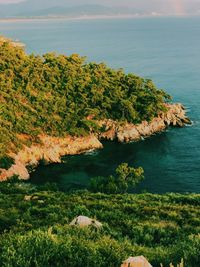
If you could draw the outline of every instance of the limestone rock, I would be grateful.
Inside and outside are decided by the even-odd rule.
[[[121,267],[152,267],[152,266],[147,260],[144,256],[138,256],[136,257],[130,257],[125,261],[122,263]]]
[[[115,121],[108,119],[100,121],[98,123],[101,128],[103,128],[103,132],[101,134],[100,132],[99,138],[105,140],[110,140],[112,141],[116,138],[116,134],[117,124]]]
[[[26,195],[25,194],[24,199],[25,201],[38,200],[38,203],[40,201],[38,196]]]
[[[25,46],[26,45],[18,41],[14,41],[8,38],[1,36],[0,37],[0,46],[4,44],[5,43],[10,43],[8,44],[14,47],[17,47],[24,48]]]
[[[93,226],[97,228],[103,227],[102,226],[102,224],[96,220],[85,216],[79,216],[75,218],[74,218],[72,222],[69,224],[72,226],[78,226],[82,228],[83,227]]]
[[[27,195],[25,197],[24,195],[24,200],[27,201],[31,201],[32,197],[33,196]]]
[[[139,140],[141,139],[140,133],[139,132],[135,126],[136,125],[130,124],[126,124],[126,125],[122,127],[122,126],[118,128],[117,134],[117,138],[119,142],[127,142]]]
[[[103,147],[103,146],[95,135],[91,135],[84,137],[79,137],[75,138],[70,136],[62,137],[53,137],[45,135],[41,135],[43,136],[39,136],[40,144],[34,144],[30,147],[24,146],[24,148],[16,154],[9,155],[15,160],[15,164],[12,165],[8,170],[4,169],[0,169],[0,181],[6,180],[14,175],[18,175],[21,179],[25,180],[29,179],[29,174],[28,170],[26,166],[32,163],[35,167],[42,159],[47,163],[53,163],[51,162],[57,163],[61,162],[61,157],[65,155],[71,155],[80,154],[92,149],[99,149]]]
[[[116,121],[108,120],[104,120],[99,122],[100,126],[106,130],[98,136],[101,139],[112,140],[116,139],[120,142],[125,142],[136,141],[149,136],[156,133],[163,131],[166,127],[171,125],[175,127],[182,127],[186,124],[191,124],[191,121],[187,118],[185,109],[182,105],[178,103],[179,104],[165,104],[167,111],[160,113],[157,117],[153,118],[150,122],[146,121],[143,121],[139,124],[126,123],[123,125],[118,125]]]
[[[16,161],[8,170],[4,169],[0,169],[0,181],[6,180],[14,175],[18,175],[20,178],[25,180],[29,178],[29,173],[26,165],[32,165],[36,166],[42,160],[47,163],[57,163],[61,162],[61,157],[67,155],[74,155],[86,152],[88,151],[102,148],[103,146],[99,140],[104,139],[113,141],[112,140],[116,139],[120,142],[124,142],[137,141],[151,135],[162,131],[170,125],[178,127],[182,127],[186,124],[191,124],[191,122],[186,115],[186,111],[182,105],[178,103],[179,104],[165,104],[166,108],[166,112],[161,112],[157,117],[152,119],[150,122],[144,121],[139,124],[125,123],[123,125],[110,119],[106,119],[98,122],[99,126],[104,130],[103,133],[99,133],[98,137],[92,134],[84,137],[74,137],[70,136],[62,137],[53,137],[45,135],[39,136],[40,144],[32,144],[31,147],[24,146],[24,148],[16,154],[9,155]]]

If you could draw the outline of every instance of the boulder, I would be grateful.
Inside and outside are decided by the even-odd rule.
[[[83,227],[93,226],[97,228],[103,227],[102,226],[102,224],[96,220],[85,216],[79,216],[75,218],[74,218],[72,222],[69,224],[72,226],[78,226],[82,228]]]
[[[141,138],[140,134],[136,128],[135,125],[131,124],[128,124],[123,127],[119,127],[118,131],[117,132],[117,138],[119,142],[127,142],[134,141],[142,139]]]
[[[24,196],[24,201],[31,201],[32,197],[33,196],[27,195]]]
[[[151,129],[149,126],[149,123],[147,121],[143,121],[143,122],[137,125],[136,126],[137,131],[138,131],[141,136],[150,136],[152,134]]]
[[[121,267],[152,267],[152,266],[147,260],[144,256],[139,256],[135,257],[130,257],[122,263]]]

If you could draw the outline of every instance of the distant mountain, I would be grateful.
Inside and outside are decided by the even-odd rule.
[[[17,4],[0,4],[0,18],[23,17],[35,17],[58,16],[68,16],[70,17],[75,16],[108,15],[120,15],[147,14],[175,14],[181,10],[185,14],[200,14],[200,5],[199,1],[195,0],[190,0],[190,2],[184,0],[180,6],[172,2],[174,1],[142,0],[135,0],[131,2],[131,7],[120,7],[117,5],[119,2],[101,0],[102,5],[96,4],[99,1],[91,0],[81,0],[77,1],[71,0],[25,0]],[[124,1],[124,5],[128,2]],[[112,3],[112,7],[108,5]],[[121,2],[123,6],[123,1],[121,1]],[[88,4],[82,4],[84,3],[90,3]]]
[[[151,7],[149,4],[145,7],[137,4],[132,8],[126,7],[120,7],[116,6],[112,7],[105,5],[90,4],[84,5],[79,5],[72,3],[76,1],[67,0],[69,1],[63,0],[58,1],[54,0],[28,0],[17,4],[10,4],[4,5],[0,4],[0,17],[4,18],[17,17],[25,17],[58,16],[65,16],[100,15],[114,15],[137,14],[135,13],[144,14],[154,12],[154,6]]]
[[[51,7],[44,9],[40,9],[17,13],[16,15],[19,16],[35,16],[75,16],[94,15],[114,15],[123,13],[124,14],[130,13],[128,9],[124,8],[123,11],[119,8],[112,8],[100,5],[83,5],[79,6],[69,7],[57,6]]]
[[[132,9],[124,7],[111,7],[100,5],[90,5],[68,6],[59,6],[57,5],[53,6],[51,5],[46,8],[41,8],[39,4],[33,6],[25,2],[20,4],[6,5],[0,5],[0,17],[4,18],[15,17],[35,17],[58,16],[66,16],[70,17],[79,16],[102,15],[128,15],[132,14],[141,13],[141,9]]]

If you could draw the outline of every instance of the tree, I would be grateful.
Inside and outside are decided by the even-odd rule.
[[[119,193],[121,194],[126,193],[129,188],[133,188],[140,182],[144,179],[144,171],[142,167],[137,168],[131,167],[126,163],[121,163],[117,168],[115,172],[115,176],[111,175],[107,177],[101,177],[101,176],[91,179],[90,185],[90,189],[95,192],[100,192],[110,194],[114,194]]]

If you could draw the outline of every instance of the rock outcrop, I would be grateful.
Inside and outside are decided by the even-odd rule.
[[[125,260],[121,266],[122,267],[152,267],[152,266],[147,260],[144,256],[139,256],[135,257],[129,257],[126,261]]]
[[[166,104],[167,111],[162,113],[157,117],[153,119],[149,122],[145,121],[137,125],[129,123],[121,124],[118,122],[111,120],[106,120],[97,122],[106,130],[104,132],[97,135],[92,134],[85,137],[77,137],[67,136],[63,138],[61,137],[39,136],[40,144],[32,144],[30,147],[24,146],[24,148],[16,154],[9,154],[16,162],[8,170],[0,169],[0,181],[6,180],[14,175],[18,175],[22,179],[29,179],[29,173],[26,165],[31,165],[35,166],[42,160],[48,163],[53,163],[61,162],[61,157],[65,155],[73,155],[83,153],[88,151],[102,148],[103,146],[99,140],[112,140],[116,139],[120,142],[124,142],[137,141],[151,135],[162,131],[167,127],[171,125],[174,126],[181,127],[192,122],[187,118],[185,108],[180,104]]]
[[[185,108],[180,104],[166,104],[167,111],[162,113],[157,117],[152,119],[150,122],[144,121],[142,123],[138,124],[124,123],[126,124],[120,125],[120,124],[108,119],[100,122],[100,126],[105,127],[105,132],[101,133],[99,137],[101,139],[112,140],[116,139],[120,142],[124,142],[137,141],[141,139],[162,131],[171,125],[173,126],[182,127],[186,125],[191,123],[189,119],[187,118]]]
[[[29,179],[29,173],[26,165],[32,165],[36,166],[41,160],[47,163],[57,163],[61,162],[61,157],[65,155],[71,155],[80,154],[85,152],[91,150],[99,149],[103,147],[95,135],[90,135],[86,137],[79,137],[75,138],[70,136],[64,137],[66,138],[56,137],[44,136],[40,136],[40,144],[34,144],[30,147],[25,146],[19,153],[15,154],[10,154],[11,157],[14,158],[15,162],[8,170],[0,169],[0,180],[2,181],[14,175],[18,175],[23,180]]]
[[[4,43],[8,43],[12,46],[15,47],[24,48],[25,46],[26,45],[22,43],[17,41],[14,41],[5,37],[1,36],[0,37],[0,46],[4,44]]]
[[[96,228],[98,228],[102,227],[102,224],[96,220],[85,216],[79,216],[75,218],[74,218],[72,222],[69,224],[72,226],[78,226],[82,228],[85,227],[92,226]]]

